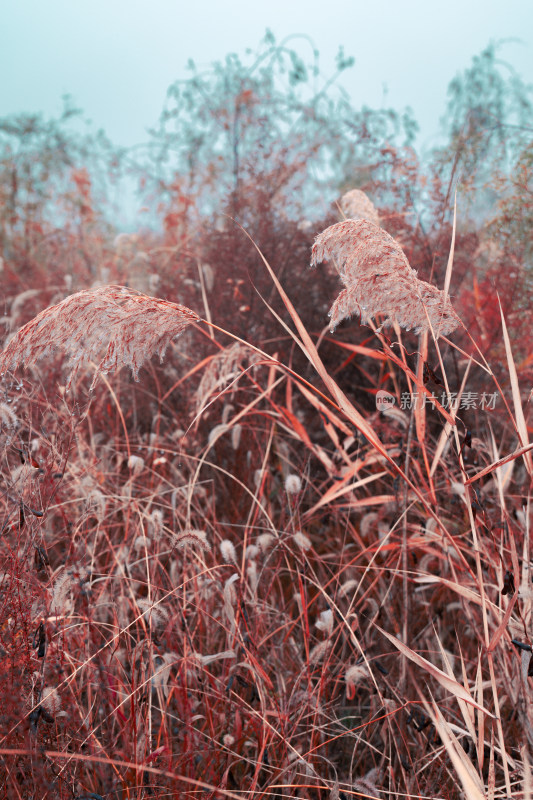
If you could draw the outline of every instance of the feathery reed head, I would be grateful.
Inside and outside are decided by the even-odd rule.
[[[384,324],[396,321],[401,327],[420,333],[432,327],[436,336],[452,332],[460,322],[448,298],[437,288],[419,279],[409,263],[399,244],[385,231],[366,219],[349,219],[329,227],[317,237],[313,246],[311,264],[315,265],[324,260],[332,259],[346,288],[340,292],[329,313],[331,318],[330,330],[334,330],[339,323],[357,311],[363,324],[380,313],[386,316]]]
[[[10,340],[0,357],[0,370],[2,374],[21,365],[28,366],[40,358],[59,349],[69,354],[71,371],[69,385],[82,365],[90,361],[96,362],[97,367],[92,386],[96,383],[99,374],[125,366],[131,366],[135,379],[144,361],[156,352],[162,357],[170,341],[199,317],[189,308],[167,301],[155,298],[121,286],[109,285],[79,292],[44,310],[17,332]]]
[[[380,222],[378,213],[373,203],[363,191],[358,189],[354,189],[344,194],[340,201],[340,206],[342,211],[346,218],[351,219],[365,219],[373,223],[378,226]]]

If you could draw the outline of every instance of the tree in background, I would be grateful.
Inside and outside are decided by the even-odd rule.
[[[293,37],[279,43],[268,33],[258,52],[230,56],[202,72],[191,62],[189,79],[172,84],[160,122],[147,145],[126,151],[113,147],[102,133],[79,132],[80,113],[68,103],[60,119],[47,121],[34,114],[0,120],[1,246],[7,272],[20,292],[38,280],[60,285],[66,272],[78,289],[95,280],[125,282],[143,290],[174,297],[178,285],[181,300],[195,306],[202,298],[199,264],[206,264],[207,290],[215,279],[218,310],[237,307],[241,333],[253,334],[264,315],[254,313],[260,303],[254,285],[268,298],[272,294],[253,248],[236,223],[242,225],[283,277],[287,271],[296,284],[306,280],[308,252],[314,233],[337,219],[336,200],[348,189],[363,188],[378,207],[384,227],[401,242],[409,259],[422,278],[442,283],[451,233],[451,209],[454,189],[459,189],[459,218],[453,290],[471,289],[474,266],[479,300],[468,305],[479,316],[490,312],[489,294],[500,287],[508,311],[516,296],[528,298],[522,282],[530,262],[531,190],[530,186],[532,111],[529,90],[511,68],[499,61],[493,44],[473,59],[471,67],[452,81],[444,127],[447,143],[431,154],[428,163],[421,163],[414,145],[416,125],[409,113],[355,107],[346,93],[337,87],[337,78],[354,64],[340,49],[333,76],[321,76],[317,51],[311,43],[307,59]],[[140,195],[149,210],[142,233],[121,238],[115,246],[118,213],[110,201],[111,189],[128,174],[140,181]],[[498,286],[498,269],[502,260],[512,263],[513,285]],[[318,294],[335,291],[319,284]],[[317,309],[317,297],[310,300],[310,308]]]
[[[531,178],[533,127],[533,108],[532,87],[525,84],[511,66],[498,57],[502,44],[493,43],[472,60],[471,66],[452,80],[448,92],[448,109],[442,123],[448,142],[432,154],[433,183],[439,186],[438,205],[449,207],[455,189],[458,197],[459,246],[457,263],[460,271],[467,279],[464,301],[475,333],[480,335],[486,347],[499,341],[500,320],[496,292],[518,341],[524,343],[528,341],[531,322],[530,308],[532,299],[531,260],[532,193]],[[468,244],[461,255],[461,240]]]
[[[524,188],[516,178],[530,150],[533,131],[533,106],[532,87],[527,85],[508,63],[498,58],[498,52],[503,43],[492,43],[480,54],[473,58],[471,66],[452,80],[448,89],[448,106],[443,122],[443,130],[448,143],[433,154],[435,166],[443,182],[447,182],[450,189],[457,184],[462,200],[462,215],[470,211],[478,221],[492,221],[503,197],[507,197],[514,191],[522,192]]]
[[[67,96],[63,112],[58,119],[46,119],[40,114],[24,114],[0,119],[0,254],[14,289],[33,287],[37,279],[40,288],[62,283],[66,273],[75,281],[84,283],[99,276],[104,241],[113,237],[108,199],[111,186],[120,174],[120,151],[114,149],[103,132],[92,133],[79,125],[87,125],[79,109],[74,108]]]
[[[329,209],[329,199],[337,186],[358,169],[368,171],[384,144],[411,143],[416,129],[414,120],[391,110],[355,109],[345,91],[333,91],[337,78],[354,64],[354,59],[346,57],[342,49],[338,53],[335,73],[327,80],[320,74],[318,50],[304,37],[311,48],[311,64],[289,46],[293,36],[277,44],[272,34],[268,32],[258,53],[249,53],[245,62],[234,53],[202,73],[189,61],[190,78],[175,83],[168,89],[167,104],[161,116],[159,129],[153,132],[148,170],[163,198],[179,194],[184,206],[192,197],[200,214],[219,212],[222,205],[242,223],[256,225],[254,197],[261,192],[286,215],[300,220],[316,212],[321,216]]]

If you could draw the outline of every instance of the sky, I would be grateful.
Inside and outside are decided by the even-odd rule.
[[[332,75],[339,46],[356,59],[355,67],[344,74],[342,82],[355,106],[411,108],[421,127],[418,146],[430,146],[439,130],[439,121],[445,111],[447,85],[456,73],[468,67],[472,58],[494,40],[508,40],[500,50],[501,58],[511,64],[526,81],[533,83],[533,0],[321,0],[125,0],[0,0],[0,118],[14,113],[43,111],[48,117],[60,115],[63,95],[69,93],[97,129],[102,127],[115,144],[129,146],[147,141],[146,129],[157,124],[169,84],[188,75],[185,66],[190,58],[205,69],[231,52],[243,53],[248,48],[256,50],[268,27],[279,41],[290,35],[301,34],[290,43],[311,62],[312,47],[319,50],[323,76]]]

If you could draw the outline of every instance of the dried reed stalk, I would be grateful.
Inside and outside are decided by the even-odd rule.
[[[30,366],[39,359],[60,349],[69,354],[70,384],[81,367],[89,361],[95,362],[97,367],[92,386],[96,383],[99,374],[125,366],[131,367],[136,380],[141,365],[156,352],[162,357],[170,341],[199,317],[189,308],[167,301],[155,298],[121,286],[110,285],[93,289],[83,290],[44,310],[17,332],[10,340],[0,357],[0,373],[16,369],[19,365]]]
[[[331,319],[330,330],[334,330],[340,321],[358,312],[363,324],[379,314],[383,314],[386,318],[383,324],[397,323],[402,327],[420,333],[432,328],[436,336],[452,332],[461,323],[449,300],[441,290],[419,279],[409,263],[399,244],[385,231],[366,219],[349,219],[329,227],[317,237],[313,246],[311,264],[315,265],[324,260],[333,259],[345,288],[336,299],[329,313]]]

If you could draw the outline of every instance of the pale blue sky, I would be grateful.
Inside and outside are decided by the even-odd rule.
[[[233,51],[243,53],[246,48],[256,49],[268,26],[279,40],[293,33],[307,34],[320,51],[323,74],[331,74],[339,45],[356,58],[356,65],[346,75],[343,82],[355,105],[381,106],[387,86],[386,104],[399,109],[409,104],[422,127],[421,141],[429,144],[445,108],[447,84],[493,39],[522,39],[504,46],[500,54],[529,82],[533,82],[533,0],[356,0],[203,0],[184,2],[180,0],[0,0],[0,117],[16,112],[41,110],[53,116],[62,109],[61,95],[69,92],[97,128],[102,126],[117,144],[131,145],[146,140],[145,129],[157,122],[169,84],[186,75],[185,64],[190,57],[203,67]],[[311,52],[304,40],[297,46],[302,55]]]

